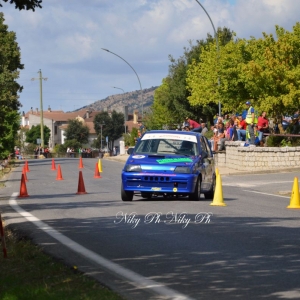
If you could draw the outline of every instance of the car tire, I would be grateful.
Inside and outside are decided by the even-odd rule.
[[[141,193],[141,197],[145,199],[150,199],[152,197],[152,193],[144,192],[146,193]]]
[[[201,180],[199,176],[197,179],[197,181],[194,192],[189,194],[189,200],[199,201],[200,200],[201,190]]]
[[[123,187],[123,185],[122,183],[121,190],[121,197],[122,201],[132,201],[133,197],[133,192],[131,191],[125,191]]]
[[[204,193],[205,199],[213,199],[215,190],[216,182],[216,177],[214,173],[213,177],[213,181],[211,189],[208,192]]]

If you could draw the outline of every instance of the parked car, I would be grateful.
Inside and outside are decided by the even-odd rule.
[[[130,155],[126,162],[122,171],[122,176],[121,197],[123,201],[132,201],[134,195],[141,195],[142,198],[147,198],[163,196],[164,198],[171,197],[188,197],[192,200],[200,200],[200,194],[203,193],[206,198],[213,198],[215,186],[215,167],[213,154],[211,150],[210,143],[207,138],[196,132],[165,130],[159,130],[155,131],[149,131],[144,133],[133,150],[130,150]]]

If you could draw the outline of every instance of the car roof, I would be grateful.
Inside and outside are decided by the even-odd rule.
[[[201,136],[201,133],[197,132],[185,131],[169,130],[150,130],[152,131],[148,131],[143,134],[155,133],[174,134],[179,134],[195,136]]]

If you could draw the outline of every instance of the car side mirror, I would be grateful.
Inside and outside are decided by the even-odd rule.
[[[204,159],[208,157],[208,156],[207,152],[204,152],[203,150],[202,155],[202,159]]]
[[[129,148],[127,151],[128,154],[131,155],[133,153],[134,149],[135,148]]]

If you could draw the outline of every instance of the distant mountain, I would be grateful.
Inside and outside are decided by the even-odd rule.
[[[99,100],[93,103],[75,110],[75,111],[80,110],[85,108],[97,111],[102,110],[106,111],[107,110],[114,110],[118,112],[124,112],[124,106],[128,106],[128,113],[131,114],[135,110],[142,111],[141,100],[141,90],[136,90],[136,91],[119,94],[109,96],[105,99]],[[147,89],[143,89],[143,111],[145,112],[153,104],[154,96],[154,92],[158,87],[152,87]]]

